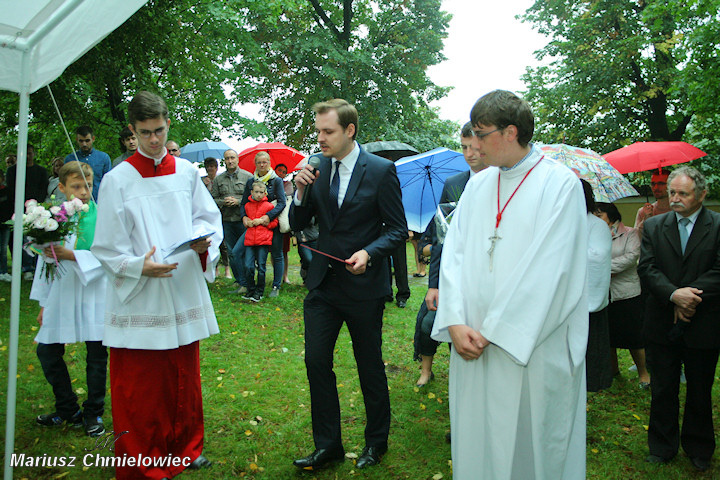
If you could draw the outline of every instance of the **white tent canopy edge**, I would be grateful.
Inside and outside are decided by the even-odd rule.
[[[148,0],[126,0],[119,2],[108,0],[26,0],[20,4],[15,0],[0,0],[0,66],[0,89],[19,93],[19,115],[16,178],[15,219],[13,237],[13,252],[20,252],[22,247],[22,219],[24,207],[29,106],[29,95],[47,85],[60,76],[65,69],[120,25],[143,5]],[[14,449],[17,367],[21,273],[21,255],[14,255],[12,267],[10,326],[8,357],[8,381],[6,422],[4,479],[12,479],[12,464],[11,459]]]

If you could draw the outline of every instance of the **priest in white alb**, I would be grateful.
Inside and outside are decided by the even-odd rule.
[[[137,152],[105,175],[100,187],[102,200],[98,205],[97,227],[92,251],[109,274],[105,321],[104,344],[110,347],[110,368],[113,426],[118,437],[115,444],[117,480],[135,478],[173,478],[187,468],[200,468],[211,464],[202,454],[204,435],[199,359],[199,341],[219,331],[206,281],[213,281],[222,237],[221,214],[194,166],[188,161],[172,156],[164,146],[169,127],[168,110],[163,98],[148,92],[139,92],[128,105],[129,127],[140,143]],[[122,460],[139,456],[155,458],[147,465],[130,465]]]
[[[473,142],[487,168],[469,180],[452,220],[443,250],[438,311],[431,337],[441,342],[452,341],[449,384],[453,471],[455,480],[495,479],[550,480],[585,479],[585,354],[588,330],[588,315],[586,285],[587,241],[584,198],[580,181],[571,170],[545,157],[531,142],[535,120],[528,104],[511,92],[496,90],[480,98],[472,109]]]

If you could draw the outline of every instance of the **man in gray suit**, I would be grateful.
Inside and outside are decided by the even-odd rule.
[[[459,173],[447,178],[444,184],[439,203],[457,202],[471,176],[479,172],[487,167],[482,161],[478,151],[472,147],[473,132],[471,122],[467,122],[462,128],[461,133],[461,142],[463,155],[470,168],[468,171]],[[437,310],[440,261],[442,252],[442,245],[438,243],[437,238],[434,236],[430,263],[428,285],[429,287],[425,299],[428,309],[433,311]],[[429,228],[433,225],[431,221]]]
[[[666,463],[676,455],[681,443],[696,470],[708,470],[715,447],[711,396],[720,343],[720,214],[703,207],[706,192],[706,180],[700,172],[690,167],[682,167],[673,171],[668,178],[668,186],[671,212],[649,218],[644,223],[638,272],[644,289],[648,294],[644,327],[649,364],[652,374],[651,390],[652,395],[648,435],[649,455],[646,460],[651,463]],[[680,368],[682,361],[685,366],[687,389],[682,430],[678,429]]]

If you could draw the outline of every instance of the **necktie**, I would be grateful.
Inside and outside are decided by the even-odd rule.
[[[329,191],[330,198],[331,208],[333,215],[337,214],[339,210],[338,202],[340,181],[339,174],[339,170],[340,162],[336,160],[335,162],[335,171],[331,180]]]
[[[681,244],[681,248],[684,255],[689,236],[687,229],[687,227],[690,222],[691,221],[687,218],[684,217],[679,220],[679,231]]]

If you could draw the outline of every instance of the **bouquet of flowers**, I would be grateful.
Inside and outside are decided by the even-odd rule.
[[[24,247],[25,251],[32,256],[39,255],[43,258],[43,273],[48,281],[54,279],[55,275],[62,275],[62,268],[54,253],[53,245],[61,244],[65,237],[77,231],[78,219],[78,212],[88,212],[89,207],[76,197],[59,205],[42,204],[32,199],[25,202],[25,213],[23,217],[23,234],[30,240]],[[49,246],[53,252],[53,258],[45,257],[42,251]],[[14,220],[14,214],[13,219],[7,223],[12,224]]]

